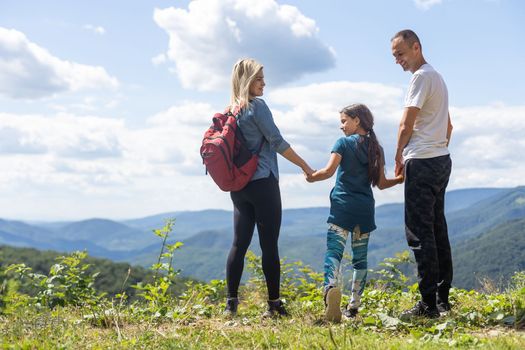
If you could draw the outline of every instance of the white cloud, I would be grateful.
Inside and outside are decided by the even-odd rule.
[[[452,122],[454,126],[450,148],[453,161],[453,185],[459,188],[466,187],[472,187],[503,186],[508,187],[523,184],[523,175],[525,171],[525,166],[521,155],[525,154],[525,141],[522,136],[525,132],[525,124],[522,119],[525,114],[525,106],[508,106],[501,104],[495,105],[460,108],[451,108],[451,114]]]
[[[145,126],[139,128],[127,126],[124,120],[58,113],[54,116],[0,114],[0,163],[3,169],[0,173],[0,203],[6,217],[47,218],[98,216],[109,217],[133,217],[174,210],[195,210],[207,207],[231,209],[229,196],[217,188],[209,177],[205,176],[199,150],[202,136],[217,108],[206,103],[185,101],[149,117]],[[400,88],[374,83],[337,81],[272,91],[266,100],[283,135],[300,155],[316,169],[326,165],[334,141],[341,136],[338,111],[347,104],[361,102],[367,104],[375,115],[377,133],[386,151],[387,176],[392,176],[394,150],[401,111],[403,93]],[[453,161],[453,170],[449,189],[472,187],[508,187],[522,185],[525,168],[519,156],[525,153],[525,126],[521,119],[525,113],[525,106],[509,106],[502,104],[464,108],[450,108],[454,129],[450,148]],[[280,165],[283,207],[329,206],[328,194],[336,178],[308,185],[297,167],[278,156]],[[384,191],[375,190],[376,203],[401,202],[403,198],[402,186]],[[208,197],[206,204],[201,200]]]
[[[104,35],[106,32],[105,28],[101,26],[96,26],[89,24],[85,25],[84,24],[84,29],[91,31],[96,34],[100,35]]]
[[[47,152],[47,148],[44,145],[40,144],[29,135],[24,133],[20,130],[16,128],[9,126],[2,126],[0,129],[0,153],[7,154],[30,154],[43,153]]]
[[[267,99],[277,124],[284,136],[305,160],[314,168],[323,167],[327,162],[331,148],[336,139],[342,135],[339,129],[338,111],[347,104],[361,102],[368,105],[375,117],[375,126],[376,132],[385,150],[387,170],[387,177],[393,174],[393,159],[399,121],[402,115],[402,103],[403,91],[398,88],[380,84],[338,81],[293,88],[278,89],[270,93]],[[525,154],[525,124],[522,119],[525,114],[525,106],[509,106],[502,104],[462,108],[451,107],[451,116],[454,127],[450,149],[453,162],[453,168],[449,189],[455,189],[477,187],[509,187],[523,185],[523,177],[525,166],[520,155]],[[333,184],[333,178],[325,183],[303,188],[302,179],[296,167],[285,161],[280,161],[281,170],[284,174],[281,188],[290,198],[283,194],[283,202],[291,207],[298,206],[328,205],[327,198],[328,192]],[[377,204],[403,201],[402,186],[384,191],[374,190]]]
[[[10,131],[10,143],[31,148],[34,153],[46,153],[73,159],[94,159],[118,157],[122,151],[118,138],[118,133],[124,126],[122,120],[114,120],[96,117],[81,117],[65,114],[60,114],[51,118],[38,115],[16,115],[0,113],[0,130]]]
[[[431,8],[431,7],[442,3],[442,0],[414,0],[415,5],[420,9],[425,11]]]
[[[93,216],[114,217],[139,216],[172,210],[175,202],[189,209],[200,209],[203,192],[217,205],[227,205],[229,198],[217,188],[205,174],[199,152],[202,135],[211,122],[211,117],[216,110],[207,104],[186,102],[150,117],[146,126],[141,128],[130,128],[123,120],[102,118],[94,116],[78,116],[61,113],[51,117],[40,115],[21,115],[0,113],[0,149],[0,161],[3,170],[0,174],[0,204],[6,209],[8,201],[19,203],[3,211],[3,217],[28,218],[64,218]]]
[[[165,54],[163,53],[160,54],[152,58],[151,61],[155,66],[163,64],[167,62],[167,58]]]
[[[365,103],[375,116],[375,124],[374,128],[382,144],[386,149],[394,147],[396,130],[400,116],[403,91],[398,88],[376,83],[362,82],[335,81],[298,87],[278,89],[269,94],[268,100],[277,124],[284,136],[298,152],[304,153],[307,160],[312,162],[311,167],[318,168],[325,165],[334,142],[341,137],[339,111],[347,105],[355,103]],[[292,166],[286,164],[284,169],[294,171]]]
[[[274,85],[294,80],[306,73],[321,71],[334,66],[334,51],[320,40],[315,21],[303,15],[296,7],[278,4],[273,0],[261,0],[256,2],[245,0],[196,0],[189,2],[188,9],[176,8],[156,9],[154,15],[155,22],[168,33],[170,38],[167,57],[176,64],[172,70],[180,79],[184,87],[203,90],[222,89],[228,85],[231,68],[236,60],[243,57],[252,57],[258,60],[265,66],[271,68],[266,71],[267,78],[272,81]]]
[[[115,88],[119,85],[117,79],[108,75],[105,69],[99,66],[90,66],[63,60],[54,56],[45,49],[28,40],[24,34],[14,29],[8,29],[0,27],[0,94],[17,99],[36,99],[44,97],[49,97],[61,92],[74,91],[86,89]]]

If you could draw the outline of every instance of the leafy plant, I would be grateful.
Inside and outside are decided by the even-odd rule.
[[[105,294],[99,294],[94,287],[94,281],[99,273],[87,274],[86,271],[90,266],[82,262],[87,256],[86,252],[77,251],[65,256],[61,256],[57,258],[57,263],[51,267],[48,275],[33,273],[32,269],[24,264],[12,264],[7,267],[6,272],[13,273],[29,280],[32,287],[37,290],[35,300],[38,305],[51,307],[71,305],[76,306],[97,306]]]
[[[411,257],[409,251],[405,251],[395,254],[394,258],[386,258],[378,265],[382,268],[373,271],[374,276],[378,276],[376,280],[370,280],[372,285],[375,281],[376,286],[392,291],[399,291],[406,290],[409,279],[403,271],[409,266],[414,264],[414,261]]]
[[[183,242],[176,242],[172,244],[168,244],[168,239],[173,230],[175,219],[168,219],[163,228],[153,230],[153,234],[162,239],[162,243],[157,262],[150,267],[154,272],[153,282],[147,283],[139,283],[133,287],[140,291],[139,295],[147,301],[149,311],[155,316],[165,316],[168,311],[168,307],[172,304],[173,300],[170,289],[175,282],[175,277],[181,272],[173,268],[173,258],[174,252],[182,246]]]
[[[513,288],[511,291],[511,297],[513,306],[514,326],[517,329],[525,329],[525,271],[520,272],[516,272],[512,279],[513,284]]]
[[[501,326],[505,320],[512,320],[511,325],[518,328],[524,305],[525,271],[515,274],[512,287],[506,292],[483,293],[452,288],[449,296],[453,307],[450,313],[434,320],[421,319],[406,323],[398,318],[399,312],[419,298],[418,286],[405,280],[402,265],[408,256],[403,255],[387,260],[383,273],[366,288],[362,300],[362,306],[356,318],[345,320],[338,326],[315,321],[323,315],[321,286],[323,276],[301,262],[282,262],[282,294],[290,303],[291,318],[261,320],[256,304],[266,298],[266,286],[261,266],[261,258],[250,252],[247,257],[251,277],[241,291],[248,307],[242,307],[238,318],[225,320],[219,313],[223,306],[225,286],[225,280],[215,280],[205,283],[192,281],[186,284],[187,290],[178,298],[169,291],[178,272],[170,265],[176,248],[165,248],[154,266],[155,278],[150,288],[139,291],[152,299],[143,298],[130,304],[124,302],[127,296],[124,291],[110,304],[103,295],[98,299],[99,305],[94,307],[89,300],[98,300],[88,293],[82,294],[79,284],[72,286],[79,279],[90,280],[94,276],[85,273],[83,263],[68,259],[57,261],[63,268],[56,268],[47,276],[31,276],[32,271],[22,266],[11,267],[10,273],[34,278],[39,293],[44,289],[40,282],[59,275],[69,280],[70,287],[79,288],[68,304],[57,304],[54,308],[43,307],[46,296],[36,293],[34,298],[17,292],[18,279],[9,278],[3,295],[7,312],[0,316],[0,348],[105,348],[295,348],[428,349],[483,347],[493,349],[525,348],[525,338],[510,328]],[[163,247],[168,246],[170,227],[161,232]],[[99,326],[114,327],[114,332],[108,330],[100,331]],[[53,295],[60,295],[61,287],[55,286]],[[65,270],[71,270],[77,277],[68,276]],[[497,335],[488,337],[487,329]],[[59,277],[51,280],[58,284]],[[18,304],[26,307],[13,308]]]
[[[287,300],[307,301],[322,300],[321,284],[323,277],[321,273],[314,271],[310,266],[304,265],[302,261],[288,262],[284,259],[281,259],[281,297]],[[250,286],[262,295],[266,295],[266,286],[264,274],[262,268],[262,258],[249,250],[246,255],[247,267],[250,272],[250,278],[247,283],[247,286]]]

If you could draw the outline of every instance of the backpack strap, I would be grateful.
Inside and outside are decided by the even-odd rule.
[[[227,106],[229,107],[226,107],[223,114],[226,115],[231,115],[235,117],[237,120],[239,113],[240,115],[241,110],[240,106],[235,106],[232,112],[231,107],[232,106]]]

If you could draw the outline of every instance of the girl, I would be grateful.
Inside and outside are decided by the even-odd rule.
[[[309,182],[324,180],[330,178],[338,168],[336,183],[330,194],[331,206],[328,220],[327,245],[324,267],[324,296],[326,309],[325,316],[328,321],[340,322],[342,313],[340,309],[341,291],[336,285],[336,277],[348,236],[351,234],[352,260],[353,272],[350,303],[344,312],[347,317],[353,317],[357,315],[361,297],[366,282],[367,270],[367,255],[369,236],[370,232],[376,228],[374,218],[374,207],[375,203],[371,186],[376,186],[380,189],[385,189],[404,182],[402,174],[393,179],[386,179],[384,171],[384,155],[373,129],[374,119],[369,109],[364,104],[354,104],[344,108],[340,113],[341,129],[346,136],[337,140],[332,150],[331,156],[325,168],[316,171],[310,176],[306,176]]]
[[[262,254],[262,266],[268,290],[268,309],[264,316],[286,316],[287,312],[280,298],[280,261],[278,251],[278,240],[282,216],[280,191],[278,181],[279,177],[277,153],[301,168],[306,175],[310,175],[313,171],[308,165],[290,146],[283,138],[274,122],[271,111],[261,98],[265,85],[262,65],[253,59],[242,59],[234,65],[232,76],[231,111],[240,107],[237,123],[243,134],[248,148],[254,153],[260,150],[257,170],[248,185],[239,191],[230,193],[234,208],[234,239],[227,259],[226,274],[228,292],[225,313],[232,316],[237,313],[238,301],[238,290],[243,270],[245,254],[250,244],[256,223]]]

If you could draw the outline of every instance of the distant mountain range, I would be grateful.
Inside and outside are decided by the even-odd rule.
[[[175,222],[172,240],[181,241],[185,244],[175,255],[175,264],[185,275],[207,280],[214,278],[224,278],[224,267],[228,250],[232,240],[232,212],[222,210],[172,212],[120,222],[104,219],[93,219],[71,222],[33,223],[0,219],[0,244],[66,252],[86,249],[91,256],[149,266],[157,257],[161,242],[151,231],[164,225],[165,219],[174,218]],[[485,268],[485,260],[476,260],[476,252],[482,252],[492,242],[491,255],[496,260],[510,250],[497,246],[511,241],[494,239],[495,231],[507,236],[512,235],[515,248],[525,243],[525,235],[520,220],[525,219],[525,187],[511,188],[480,188],[451,191],[447,193],[446,204],[447,217],[455,264],[456,275],[455,284],[467,288],[479,287],[478,282],[485,275],[494,279],[508,278],[509,273]],[[326,224],[329,208],[328,207],[293,209],[284,210],[280,242],[280,255],[289,261],[300,260],[321,271],[325,248]],[[373,267],[385,258],[407,249],[404,233],[404,211],[402,203],[380,205],[376,209],[376,223],[378,228],[371,236],[369,252],[369,266]],[[509,269],[523,269],[525,253],[516,252]],[[250,249],[259,253],[258,240],[255,235]],[[502,230],[514,230],[507,233]]]

